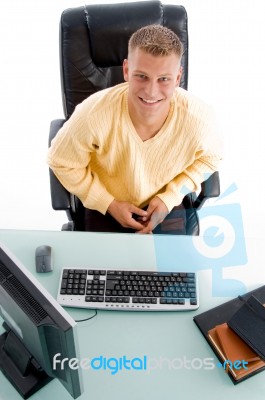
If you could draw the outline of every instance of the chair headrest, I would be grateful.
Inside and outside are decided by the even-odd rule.
[[[138,29],[144,26],[152,24],[159,24],[163,25],[163,7],[160,1],[144,1],[144,2],[113,4],[107,4],[103,6],[95,5],[86,6],[87,14],[87,23],[89,31],[92,58],[94,63],[99,67],[117,66],[122,64],[123,60],[127,57],[128,41],[132,34]]]

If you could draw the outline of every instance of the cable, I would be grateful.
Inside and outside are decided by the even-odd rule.
[[[97,310],[93,310],[95,311],[94,315],[91,316],[87,318],[79,320],[75,320],[75,322],[82,322],[87,321],[94,318],[97,314]]]

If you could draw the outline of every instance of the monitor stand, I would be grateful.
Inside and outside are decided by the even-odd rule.
[[[6,377],[25,400],[53,379],[46,374],[15,334],[9,329],[5,323],[3,325],[6,330],[7,331],[0,335],[0,369]]]

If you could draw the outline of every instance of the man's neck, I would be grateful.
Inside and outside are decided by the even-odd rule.
[[[144,141],[151,139],[153,137],[160,131],[164,124],[167,118],[169,111],[169,110],[166,112],[162,113],[158,116],[157,116],[150,118],[142,118],[138,116],[136,116],[132,113],[129,112],[132,122],[136,131],[140,138]]]
[[[158,125],[159,124],[149,124],[143,123],[145,124],[139,124],[138,122],[137,126],[135,123],[134,126],[136,131],[140,138],[144,141],[151,139],[153,137],[159,132],[163,125],[163,123]]]

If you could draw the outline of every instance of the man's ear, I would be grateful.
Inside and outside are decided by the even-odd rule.
[[[123,64],[123,76],[125,81],[128,81],[128,59],[124,59]]]
[[[177,88],[180,84],[180,82],[183,70],[182,66],[180,66],[179,69],[176,79],[176,86]]]

